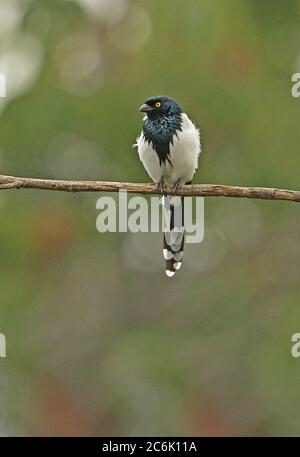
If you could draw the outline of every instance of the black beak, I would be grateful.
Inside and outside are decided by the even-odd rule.
[[[140,113],[141,112],[148,112],[153,110],[153,108],[145,103],[139,108]]]

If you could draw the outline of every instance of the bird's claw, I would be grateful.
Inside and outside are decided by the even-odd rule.
[[[172,189],[175,193],[181,186],[180,182],[181,180],[181,178],[178,178],[176,182],[173,184]]]
[[[157,182],[156,187],[158,192],[163,193],[164,191],[164,189],[165,183],[163,178],[161,179]]]

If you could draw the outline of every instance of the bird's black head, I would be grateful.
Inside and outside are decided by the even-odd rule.
[[[166,96],[154,96],[145,101],[145,102],[139,109],[140,112],[145,112],[149,118],[158,118],[164,116],[174,115],[178,115],[182,113],[182,110],[178,104],[172,99]]]
[[[139,111],[144,112],[147,114],[143,124],[143,133],[145,141],[152,145],[156,152],[159,158],[160,164],[167,161],[171,163],[169,158],[170,152],[170,146],[173,142],[174,135],[181,131],[182,119],[182,109],[174,100],[166,96],[156,96],[151,98],[150,98],[140,107]]]

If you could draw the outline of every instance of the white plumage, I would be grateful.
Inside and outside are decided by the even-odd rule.
[[[169,157],[171,164],[167,161],[160,164],[159,158],[151,143],[145,142],[143,131],[137,139],[137,145],[139,157],[152,180],[156,183],[163,178],[167,185],[174,185],[179,178],[181,185],[191,181],[198,166],[198,158],[201,150],[200,141],[200,133],[199,131],[185,113],[181,114],[182,119],[181,132],[179,129],[173,137],[173,144],[170,145],[170,153]]]

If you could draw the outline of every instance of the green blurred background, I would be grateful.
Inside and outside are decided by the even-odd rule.
[[[291,335],[300,330],[300,206],[296,203],[207,198],[205,202],[205,240],[200,245],[187,245],[183,268],[172,281],[165,277],[161,249],[161,234],[99,234],[96,230],[96,201],[100,194],[69,194],[25,190],[0,192],[0,330],[7,338],[7,359],[0,359],[0,435],[300,435],[300,361],[291,357]],[[300,3],[296,0],[189,0],[0,0],[0,70],[7,75],[7,99],[0,99],[0,173],[24,176],[56,178],[149,181],[132,146],[143,122],[137,109],[148,96],[166,94],[178,100],[203,132],[203,152],[195,182],[300,188],[300,137],[299,120],[300,100],[291,96],[291,75],[300,70]]]

